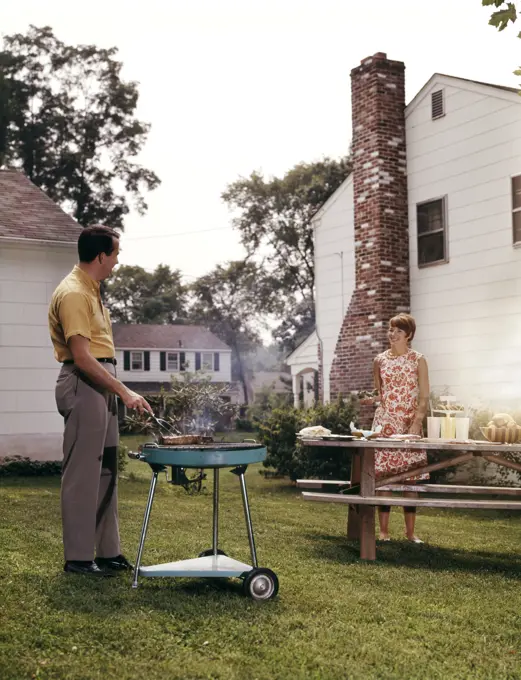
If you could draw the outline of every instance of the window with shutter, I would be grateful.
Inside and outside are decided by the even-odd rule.
[[[432,93],[431,97],[432,120],[445,116],[444,97],[444,90],[439,90]]]
[[[178,353],[176,353],[168,352],[167,357],[167,367],[169,371],[178,371],[179,369],[179,357]]]
[[[141,351],[131,351],[131,362],[130,369],[133,371],[142,371],[144,363],[143,352]]]

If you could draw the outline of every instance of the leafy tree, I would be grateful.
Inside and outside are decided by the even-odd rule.
[[[492,6],[497,9],[491,15],[489,22],[489,24],[496,27],[500,31],[504,30],[510,22],[514,23],[517,19],[517,12],[515,4],[511,2],[507,2],[504,0],[482,0],[482,6]],[[517,36],[521,38],[521,33]]]
[[[131,200],[139,212],[144,213],[147,208],[143,193],[159,186],[158,176],[131,160],[138,155],[146,142],[149,126],[134,117],[139,94],[137,84],[121,80],[122,63],[115,59],[117,48],[102,49],[92,45],[69,46],[57,38],[50,27],[38,28],[32,25],[26,34],[15,34],[4,37],[3,49],[0,53],[0,166],[18,167],[52,199],[63,207],[83,226],[99,223],[121,228]]]
[[[181,323],[186,315],[186,290],[181,281],[181,273],[177,270],[172,271],[168,265],[158,265],[152,274],[139,266],[120,265],[111,278],[105,282],[104,298],[111,315],[112,321],[123,323],[146,324],[162,324]]]
[[[228,186],[222,197],[236,214],[233,223],[240,232],[242,245],[246,248],[248,260],[258,263],[256,282],[256,309],[259,314],[271,313],[285,319],[274,332],[274,336],[284,348],[291,349],[312,330],[315,322],[314,307],[314,236],[310,219],[346,178],[351,169],[350,157],[337,160],[327,158],[313,163],[299,163],[282,177],[265,179],[261,173],[254,172],[247,178],[241,178]]]
[[[248,403],[248,373],[246,363],[246,355],[260,343],[257,322],[258,307],[257,290],[258,269],[253,262],[229,262],[226,266],[219,265],[211,272],[197,279],[190,287],[190,291],[193,296],[193,303],[190,309],[190,319],[207,327],[232,349],[232,376],[235,372],[242,385],[245,397],[245,403]]]
[[[503,31],[510,23],[514,24],[517,20],[518,14],[515,3],[502,0],[482,0],[482,6],[494,6],[496,9],[491,15],[489,22],[489,24],[495,27],[500,31]],[[521,76],[521,67],[514,72],[516,76]],[[521,38],[521,32],[518,34],[518,38]]]

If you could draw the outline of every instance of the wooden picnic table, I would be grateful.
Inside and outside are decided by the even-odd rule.
[[[504,458],[501,453],[521,453],[521,444],[495,444],[488,442],[452,442],[441,439],[435,442],[419,440],[415,441],[375,440],[329,440],[319,439],[300,439],[301,446],[337,448],[352,452],[351,479],[345,494],[302,492],[303,498],[311,501],[343,503],[349,505],[347,538],[360,541],[360,558],[367,560],[376,560],[375,507],[380,505],[496,509],[508,510],[521,509],[521,500],[503,500],[385,497],[376,495],[376,490],[397,491],[411,491],[441,493],[464,493],[468,495],[483,495],[492,494],[514,496],[521,496],[521,488],[513,487],[504,488],[498,487],[413,484],[403,484],[409,477],[463,464],[478,456],[490,462],[521,472],[521,464]],[[433,450],[442,454],[442,460],[436,463],[425,465],[385,478],[375,480],[375,451],[380,449],[414,449]]]

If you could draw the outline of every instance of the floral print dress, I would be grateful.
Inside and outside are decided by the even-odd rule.
[[[379,368],[381,387],[381,403],[374,414],[373,429],[381,425],[383,436],[408,433],[410,427],[415,416],[418,404],[419,389],[418,374],[418,364],[423,355],[410,348],[404,355],[398,356],[393,355],[389,349],[376,357]],[[375,462],[376,478],[389,477],[427,464],[427,454],[425,450],[414,450],[383,449],[375,451]],[[426,473],[418,476],[411,476],[409,480],[428,479],[430,474]]]

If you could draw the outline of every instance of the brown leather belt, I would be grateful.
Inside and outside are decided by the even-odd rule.
[[[113,358],[96,358],[97,361],[101,363],[109,363],[114,365],[115,366],[117,365],[117,361],[116,358],[112,357]],[[74,364],[74,360],[72,359],[68,359],[70,360],[65,360],[61,363],[66,364]]]

